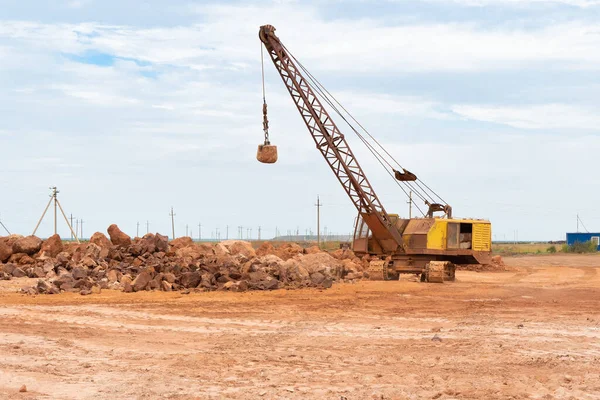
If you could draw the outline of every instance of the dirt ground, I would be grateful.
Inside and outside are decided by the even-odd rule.
[[[513,270],[502,272],[457,271],[457,283],[421,284],[406,277],[396,282],[365,282],[335,285],[332,289],[239,293],[208,293],[190,294],[151,292],[127,294],[110,291],[90,296],[67,294],[30,297],[13,293],[28,280],[0,281],[0,399],[334,399],[339,400],[398,399],[600,399],[600,256],[555,255],[508,258],[504,262]],[[19,393],[20,386],[27,385],[27,393]]]

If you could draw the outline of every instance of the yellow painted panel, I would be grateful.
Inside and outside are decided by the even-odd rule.
[[[491,251],[491,224],[487,223],[473,223],[472,248],[476,251]]]
[[[427,249],[446,250],[446,240],[447,220],[437,219],[429,231],[427,235]]]

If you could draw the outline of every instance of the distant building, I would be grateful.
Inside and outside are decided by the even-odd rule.
[[[579,232],[577,233],[566,233],[566,239],[567,245],[571,246],[577,242],[583,243],[592,241],[597,246],[597,250],[600,251],[600,233],[583,233]]]

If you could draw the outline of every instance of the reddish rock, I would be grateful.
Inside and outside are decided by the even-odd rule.
[[[286,261],[300,254],[304,254],[304,248],[295,243],[287,243],[277,247],[273,253],[282,259],[282,260]]]
[[[152,277],[150,273],[146,271],[143,271],[136,277],[132,284],[133,290],[137,292],[138,291],[144,290],[149,283],[152,279]]]
[[[0,242],[0,263],[4,263],[4,262],[8,261],[13,253],[12,247],[7,244],[3,242]]]
[[[317,246],[312,246],[310,247],[305,249],[304,252],[306,254],[315,254],[320,253],[323,251]]]
[[[180,279],[180,282],[183,287],[188,288],[193,288],[198,286],[198,285],[201,281],[202,277],[199,272],[196,271],[192,272],[183,273]]]
[[[82,267],[77,267],[72,269],[72,275],[73,279],[77,280],[85,278],[88,276],[88,272],[86,268]]]
[[[169,251],[169,246],[168,237],[160,234],[156,233],[155,237],[156,251],[159,252],[163,252],[165,253]]]
[[[36,262],[33,258],[26,254],[25,254],[21,256],[18,262],[21,265],[32,265],[36,263]]]
[[[267,242],[263,242],[256,251],[256,254],[259,258],[268,254],[275,254],[275,249],[273,245],[271,243]]]
[[[129,247],[132,243],[130,236],[121,231],[116,224],[113,224],[108,227],[108,233],[110,237],[110,241],[115,245],[123,247]]]
[[[172,273],[168,273],[164,274],[164,281],[167,281],[168,283],[173,284],[175,282],[176,278],[174,274]]]
[[[128,281],[123,284],[123,292],[128,293],[129,293],[133,292],[133,288],[130,282],[129,283]]]
[[[40,256],[50,257],[52,258],[56,257],[59,253],[63,251],[63,244],[59,234],[53,235],[43,242],[40,251]]]
[[[356,258],[354,253],[352,250],[348,249],[339,249],[330,253],[331,256],[339,260],[352,260],[352,259]]]
[[[100,247],[101,251],[100,252],[99,257],[104,258],[108,257],[110,251],[112,247],[112,243],[104,234],[100,232],[96,232],[91,237],[89,242],[94,244]]]
[[[250,242],[244,241],[232,240],[228,240],[230,241],[225,241],[220,243],[228,249],[230,254],[235,255],[241,255],[248,259],[252,259],[252,258],[256,257],[256,252],[252,246]]]
[[[0,271],[2,271],[8,274],[12,275],[13,270],[18,267],[15,264],[11,263],[6,263],[8,264],[0,265]]]
[[[175,250],[189,246],[193,245],[194,243],[191,237],[183,237],[177,238],[171,241],[170,244]]]
[[[194,245],[190,245],[176,250],[175,253],[177,257],[185,258],[188,257],[192,260],[196,260],[200,258],[205,255],[205,254],[199,246]]]
[[[213,249],[213,254],[219,257],[222,256],[229,255],[230,253],[229,249],[221,243],[217,243],[213,246],[212,251]]]
[[[32,255],[38,252],[42,245],[42,240],[35,236],[28,236],[19,239],[15,241],[12,245],[14,253],[24,253],[28,255]]]
[[[24,237],[21,235],[15,234],[11,234],[11,235],[4,237],[0,237],[0,243],[3,243],[7,245],[12,248],[14,242]]]
[[[66,266],[68,262],[70,259],[70,254],[67,252],[63,251],[56,256],[56,261],[59,266]]]
[[[113,270],[108,271],[107,276],[108,282],[112,283],[117,282],[118,282],[122,274],[120,271],[116,270],[113,269]]]
[[[310,277],[311,281],[316,285],[318,285],[322,283],[325,279],[325,277],[322,273],[318,272],[316,272],[310,275]]]

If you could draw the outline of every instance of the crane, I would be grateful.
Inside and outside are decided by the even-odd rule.
[[[349,113],[287,49],[276,35],[273,25],[260,26],[259,37],[289,93],[318,149],[344,189],[357,211],[352,248],[357,255],[369,255],[371,259],[369,270],[370,278],[379,280],[398,279],[400,273],[419,273],[422,281],[439,282],[454,280],[455,264],[468,264],[489,263],[491,255],[491,224],[488,220],[470,219],[452,219],[452,206],[446,203],[413,173],[402,167],[380,143],[353,117],[344,115],[342,111]],[[328,104],[351,128],[401,188],[406,192],[403,185],[414,190],[427,207],[427,213],[421,218],[402,219],[398,215],[387,212],[350,147],[345,137],[331,117],[321,100]],[[270,145],[266,102],[264,92],[264,70],[263,66],[263,127],[265,135],[264,144],[259,146],[257,157],[261,162],[272,163],[277,160],[276,146]],[[443,212],[442,216],[435,216],[436,212]],[[359,130],[350,120],[359,125]]]

